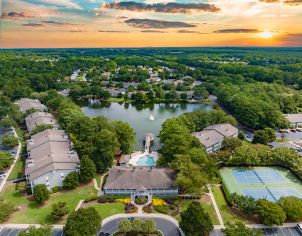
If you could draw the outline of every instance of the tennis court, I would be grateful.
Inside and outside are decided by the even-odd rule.
[[[249,184],[254,184],[261,183],[265,184],[276,183],[282,183],[286,182],[286,180],[278,171],[271,169],[264,169],[266,170],[261,169],[245,170],[239,170],[235,169],[231,171],[233,172],[232,173],[238,183]]]
[[[278,200],[284,196],[294,196],[302,198],[302,182],[289,170],[284,168],[276,167],[256,167],[254,168],[223,168],[220,170],[220,174],[225,185],[230,194],[235,192],[241,195],[250,196],[256,199],[266,199],[274,202]]]

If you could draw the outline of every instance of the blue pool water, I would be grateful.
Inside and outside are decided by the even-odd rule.
[[[137,163],[138,166],[155,166],[156,164],[156,163],[153,158],[154,157],[148,156],[145,156],[141,157]]]

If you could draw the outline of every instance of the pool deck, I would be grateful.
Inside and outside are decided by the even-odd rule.
[[[158,161],[159,156],[157,152],[148,153],[146,152],[136,152],[138,153],[131,154],[131,156],[129,160],[128,164],[134,166],[140,166],[137,164],[140,159],[141,158],[145,156],[149,156],[153,158],[154,162],[156,163],[157,159]]]

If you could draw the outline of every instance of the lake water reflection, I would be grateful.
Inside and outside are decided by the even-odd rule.
[[[118,120],[123,121],[128,123],[135,129],[137,142],[136,147],[137,150],[143,150],[143,144],[144,134],[149,133],[153,133],[155,136],[154,144],[151,149],[156,150],[160,147],[159,140],[158,136],[161,129],[161,126],[164,121],[169,118],[176,117],[184,113],[189,112],[200,109],[205,110],[209,110],[213,108],[209,105],[203,104],[160,104],[136,105],[125,103],[121,104],[117,103],[103,103],[96,106],[86,106],[82,107],[83,112],[90,117],[103,116],[112,120]]]

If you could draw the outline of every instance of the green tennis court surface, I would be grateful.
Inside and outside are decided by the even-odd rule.
[[[235,193],[246,196],[250,196],[256,199],[266,199],[271,201],[275,201],[279,200],[282,196],[294,196],[302,198],[302,182],[289,170],[284,168],[278,167],[265,167],[243,168],[226,167],[221,169],[220,173],[222,180],[230,194]]]

